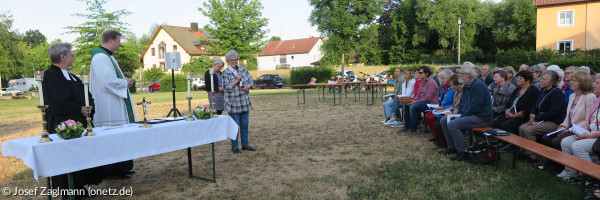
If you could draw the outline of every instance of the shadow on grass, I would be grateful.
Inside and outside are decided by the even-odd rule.
[[[365,176],[360,178],[352,185],[347,186],[350,199],[473,199],[572,199],[580,197],[576,185],[570,187],[564,187],[569,184],[558,180],[553,174],[533,169],[529,164],[520,163],[516,170],[511,169],[508,164],[500,164],[497,169],[493,166],[476,166],[465,162],[461,163],[450,162],[448,158],[438,155],[427,158],[417,158],[409,160],[390,162],[385,162],[379,165],[365,167],[359,170]]]

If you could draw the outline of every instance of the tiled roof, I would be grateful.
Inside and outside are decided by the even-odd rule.
[[[263,54],[260,54],[260,56],[272,55],[291,54],[303,53],[307,53],[316,45],[320,38],[316,37],[311,38],[299,39],[293,40],[275,41],[269,42],[263,50]]]
[[[581,2],[590,1],[588,0],[533,0],[533,5],[538,6],[548,5],[561,4],[570,3]]]
[[[200,50],[197,45],[196,47],[193,42],[201,40],[199,38],[207,38],[204,32],[209,33],[204,30],[199,28],[198,31],[194,31],[189,27],[185,27],[164,25],[160,25],[156,32],[154,34],[150,42],[153,42],[161,29],[165,30],[167,34],[169,34],[174,40],[176,42],[189,54],[193,56],[194,55],[208,55],[209,53],[205,51]],[[150,47],[148,45],[141,56],[143,57]]]

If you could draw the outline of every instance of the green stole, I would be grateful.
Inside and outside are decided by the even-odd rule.
[[[110,59],[112,63],[116,74],[118,78],[123,79],[123,75],[124,74],[120,73],[118,66],[113,59],[109,58],[111,57],[106,50],[105,50],[101,48],[95,48],[97,49],[92,49],[91,51],[92,59],[96,54],[101,53],[107,55],[109,59]],[[127,92],[127,98],[124,99],[125,101],[127,112],[130,124],[131,123],[136,122],[135,117],[133,111],[132,104],[129,92]]]

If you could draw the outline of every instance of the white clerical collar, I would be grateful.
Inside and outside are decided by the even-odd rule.
[[[66,80],[77,81],[75,80],[77,79],[71,78],[71,76],[68,72],[67,70],[61,69],[61,71],[66,79]]]

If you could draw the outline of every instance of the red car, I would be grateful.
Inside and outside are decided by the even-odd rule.
[[[160,81],[156,81],[152,83],[149,87],[149,91],[151,92],[155,91],[159,91],[161,86]]]

